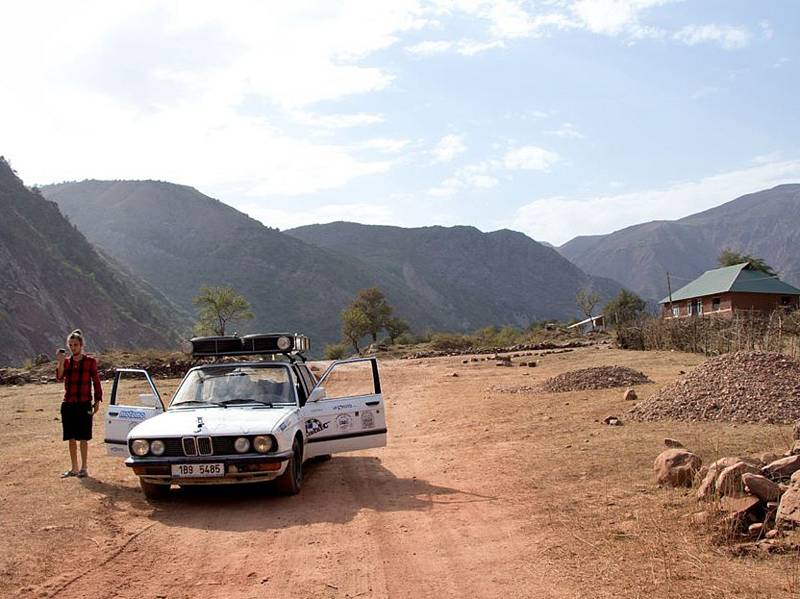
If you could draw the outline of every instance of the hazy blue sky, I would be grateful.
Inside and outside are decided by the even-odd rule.
[[[800,2],[793,0],[584,0],[514,1],[444,0],[271,2],[103,2],[28,2],[5,6],[0,24],[3,76],[0,97],[0,150],[29,185],[90,178],[157,179],[191,185],[278,228],[338,220],[406,226],[470,224],[485,230],[509,227],[558,245],[578,234],[603,233],[646,220],[679,217],[782,182],[800,182]]]

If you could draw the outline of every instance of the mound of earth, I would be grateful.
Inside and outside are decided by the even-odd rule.
[[[653,382],[645,374],[629,368],[617,366],[601,366],[588,368],[566,372],[546,380],[540,386],[541,390],[548,392],[561,392],[622,387]]]
[[[763,423],[789,423],[800,419],[800,363],[782,354],[763,352],[735,352],[710,359],[683,377],[661,389],[631,410],[633,419],[644,421],[667,420],[696,421],[700,420]]]

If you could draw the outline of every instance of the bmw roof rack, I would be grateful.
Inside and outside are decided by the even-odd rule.
[[[296,357],[305,362],[306,358],[302,353],[310,350],[310,341],[307,336],[301,334],[279,333],[269,333],[267,334],[254,334],[243,336],[234,335],[226,336],[211,336],[195,337],[183,343],[183,348],[185,352],[195,358],[255,355],[285,355],[292,362]]]

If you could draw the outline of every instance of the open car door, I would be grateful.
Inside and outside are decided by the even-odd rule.
[[[127,443],[127,436],[130,430],[143,421],[163,412],[164,408],[162,400],[150,375],[146,370],[138,369],[116,369],[112,390],[105,421],[105,442],[108,454],[126,458],[130,456]]]
[[[386,419],[376,358],[358,358],[333,362],[319,380],[302,410],[307,439],[305,457],[311,457],[385,446],[387,439]]]

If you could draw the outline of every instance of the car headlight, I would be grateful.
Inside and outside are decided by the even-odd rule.
[[[277,339],[277,346],[279,350],[286,351],[292,347],[292,340],[286,336],[282,336]]]
[[[245,453],[249,450],[250,446],[250,441],[245,437],[240,437],[235,440],[234,446],[236,451],[240,453]]]
[[[166,449],[165,444],[162,440],[154,440],[150,442],[150,450],[153,455],[159,456],[163,455]]]
[[[149,451],[150,447],[150,443],[146,440],[141,439],[137,439],[131,442],[131,446],[133,453],[140,457],[146,455]]]
[[[269,452],[272,448],[272,441],[270,437],[262,435],[258,435],[253,440],[253,446],[255,450],[259,453],[265,453]]]

